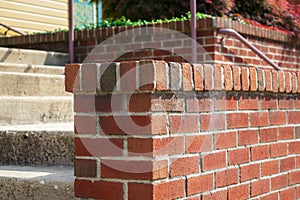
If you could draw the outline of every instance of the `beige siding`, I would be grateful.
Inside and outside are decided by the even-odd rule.
[[[68,29],[68,0],[0,0],[0,22],[7,25],[12,27],[22,32],[26,33],[30,32],[34,32],[53,31],[59,29]]]

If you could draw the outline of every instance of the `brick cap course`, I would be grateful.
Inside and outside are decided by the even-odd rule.
[[[66,91],[75,93],[78,92],[100,93],[139,92],[149,92],[162,91],[183,92],[194,91],[198,92],[207,91],[238,91],[279,93],[291,93],[295,94],[300,92],[300,80],[298,79],[300,72],[285,72],[262,68],[246,67],[237,66],[200,64],[192,65],[188,63],[180,63],[150,60],[141,60],[139,61],[133,61],[96,64],[67,64],[65,69],[66,79],[65,78]],[[131,82],[137,82],[130,88],[125,87]],[[239,72],[247,70],[249,74],[245,76]],[[122,69],[127,66],[131,67],[124,73]],[[228,80],[228,74],[233,74]],[[259,76],[262,74],[268,74],[268,76]]]

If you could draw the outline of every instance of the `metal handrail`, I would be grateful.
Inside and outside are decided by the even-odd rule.
[[[220,34],[224,34],[231,35],[235,37],[246,46],[252,50],[254,52],[260,57],[273,67],[276,69],[281,71],[282,69],[270,59],[262,52],[253,45],[241,35],[236,31],[233,29],[220,29],[219,32]]]
[[[9,29],[5,32],[5,36],[9,30],[13,31],[21,35],[25,35],[23,33],[11,27],[4,24],[0,23],[0,26],[2,26],[6,28],[7,29]]]

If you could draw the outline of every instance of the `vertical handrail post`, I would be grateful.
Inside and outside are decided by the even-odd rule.
[[[196,39],[197,35],[196,37],[196,27],[197,29],[196,24],[196,0],[190,0],[190,4],[191,20],[191,29],[192,45],[192,62],[195,63],[197,62],[197,54]]]
[[[73,16],[73,0],[69,0],[69,53],[70,63],[73,63],[74,61],[74,33]]]

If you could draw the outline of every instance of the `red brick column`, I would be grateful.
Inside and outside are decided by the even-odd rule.
[[[97,199],[185,199],[246,199],[250,198],[263,199],[293,199],[300,198],[300,74],[292,72],[280,72],[248,67],[202,65],[192,65],[185,63],[170,63],[148,60],[106,64],[71,64],[66,66],[66,90],[74,93],[75,129],[77,136],[75,140],[75,197]]]

